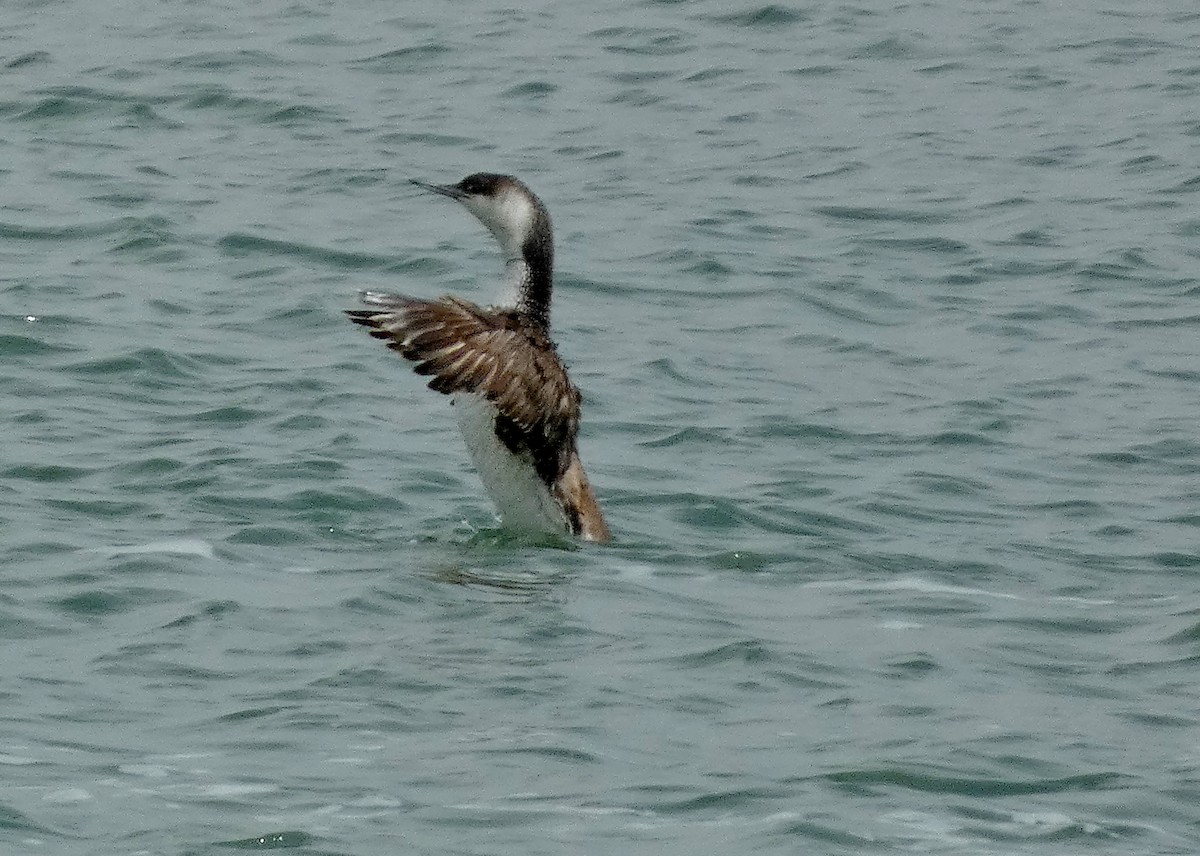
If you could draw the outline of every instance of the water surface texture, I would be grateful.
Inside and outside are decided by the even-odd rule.
[[[713,1],[576,4],[15,0],[0,21],[0,852],[70,854],[209,854],[278,849],[304,854],[1193,854],[1200,850],[1200,242],[1200,14],[1193,3],[861,2],[736,6]],[[479,169],[517,173],[546,199],[558,227],[556,338],[586,396],[582,454],[618,538],[613,548],[562,549],[516,542],[499,532],[446,408],[405,365],[340,316],[361,288],[489,300],[500,262],[485,230],[452,202],[415,190],[406,180],[452,181]]]

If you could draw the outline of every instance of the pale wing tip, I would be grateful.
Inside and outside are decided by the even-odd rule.
[[[359,297],[362,303],[367,305],[388,308],[400,308],[412,302],[412,298],[401,295],[363,290],[359,292]]]

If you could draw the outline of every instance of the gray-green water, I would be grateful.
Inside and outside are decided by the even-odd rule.
[[[859,2],[733,7],[715,2],[499,5],[305,1],[257,2],[8,2],[0,28],[0,852],[203,854],[281,847],[312,854],[1059,854],[1195,853],[1200,847],[1200,441],[1200,245],[1200,16],[1191,3]],[[552,207],[560,237],[556,335],[586,396],[583,455],[619,538],[612,549],[541,549],[500,538],[443,401],[339,314],[362,288],[489,299],[499,262],[484,230],[453,204],[415,191],[404,179],[452,180],[482,168],[524,176]]]

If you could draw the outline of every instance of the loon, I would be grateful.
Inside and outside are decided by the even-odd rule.
[[[500,245],[505,261],[504,289],[495,304],[486,308],[450,295],[433,300],[367,291],[359,295],[367,308],[346,311],[348,317],[413,364],[416,374],[431,377],[429,388],[450,396],[461,432],[482,481],[506,528],[534,535],[573,535],[589,542],[607,543],[613,537],[582,465],[577,447],[582,398],[558,355],[549,328],[553,265],[553,232],[547,208],[523,182],[509,175],[475,173],[450,186],[411,180],[417,187],[458,201],[487,227]]]

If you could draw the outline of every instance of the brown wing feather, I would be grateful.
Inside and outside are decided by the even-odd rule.
[[[542,481],[550,485],[566,472],[574,455],[580,415],[580,393],[571,382],[546,331],[513,312],[486,310],[453,296],[431,301],[392,295],[372,299],[380,308],[347,311],[351,320],[368,328],[369,334],[386,342],[388,347],[414,363],[415,373],[432,377],[427,386],[441,393],[469,392],[481,394],[496,406],[497,412],[496,435],[513,454],[529,455]]]

